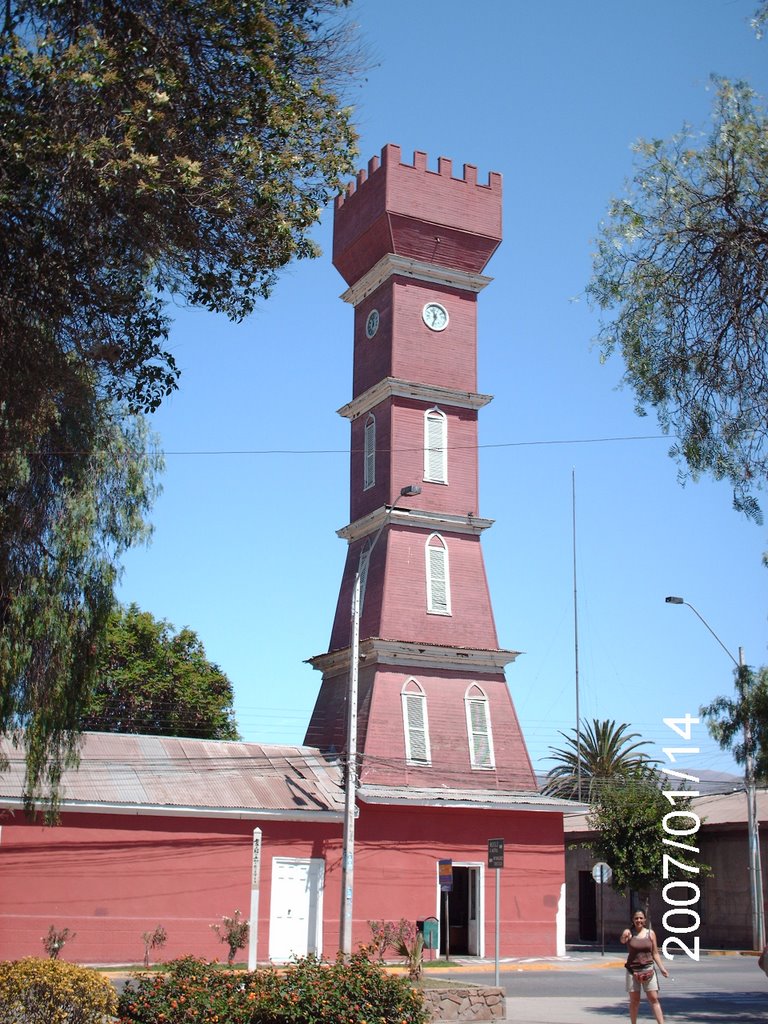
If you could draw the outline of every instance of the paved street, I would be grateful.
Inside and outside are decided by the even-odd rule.
[[[500,980],[507,994],[507,1020],[516,1024],[583,1024],[590,1022],[628,1020],[627,997],[624,988],[623,958],[614,953],[604,956],[588,953],[571,955],[560,959],[506,962],[501,965]],[[758,968],[754,957],[734,955],[707,955],[698,962],[675,960],[669,967],[671,978],[662,983],[661,998],[666,1024],[765,1024],[768,1020],[768,980]],[[468,981],[494,984],[493,963],[486,969],[478,970],[465,964],[447,972],[454,980],[462,976]],[[638,1022],[653,1021],[647,1002],[643,999]]]

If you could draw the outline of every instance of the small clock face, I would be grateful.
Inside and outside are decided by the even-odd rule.
[[[380,315],[377,309],[373,309],[369,314],[366,321],[366,328],[365,326],[366,335],[369,339],[373,338],[378,329],[380,321]]]
[[[425,323],[432,331],[442,331],[447,327],[449,320],[448,313],[444,306],[436,302],[430,302],[425,305],[422,314]]]

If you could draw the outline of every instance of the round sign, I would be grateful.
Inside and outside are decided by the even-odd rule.
[[[608,864],[604,862],[599,862],[592,868],[592,875],[596,883],[600,884],[609,882],[612,876],[612,870]]]

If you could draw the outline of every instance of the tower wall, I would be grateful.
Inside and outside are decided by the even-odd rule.
[[[499,648],[481,546],[481,533],[492,524],[480,516],[478,476],[478,412],[492,397],[477,393],[477,294],[491,280],[480,275],[501,240],[501,176],[492,172],[482,185],[472,164],[454,178],[451,161],[439,157],[436,171],[428,170],[426,153],[416,152],[411,164],[403,163],[398,146],[388,145],[335,205],[334,264],[350,286],[343,297],[354,306],[352,399],[340,412],[350,420],[350,523],[339,533],[349,542],[328,653],[311,660],[324,676],[305,742],[345,752],[352,595],[358,573],[361,580],[358,747],[363,785],[532,790],[536,785],[503,669],[517,654]]]

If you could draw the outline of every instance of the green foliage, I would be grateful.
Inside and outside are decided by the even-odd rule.
[[[611,884],[618,891],[625,894],[630,890],[646,892],[663,882],[663,855],[670,852],[680,862],[704,868],[696,859],[677,848],[673,850],[664,845],[664,816],[673,810],[673,805],[663,793],[660,777],[649,774],[643,779],[617,779],[600,787],[587,819],[590,826],[597,834],[589,843],[595,855],[609,864],[613,872]],[[674,810],[687,810],[691,805],[690,798],[675,797]],[[669,874],[669,879],[694,877],[686,872],[673,868]]]
[[[83,730],[221,739],[239,739],[234,717],[232,683],[219,667],[207,660],[203,645],[192,630],[185,628],[176,633],[168,622],[156,620],[150,613],[140,611],[135,604],[127,608],[116,608],[107,622],[105,641],[97,666],[95,684],[82,720]]]
[[[768,24],[768,4],[767,0],[763,0],[755,11],[751,21],[751,26],[758,38],[762,38],[766,24]]]
[[[308,232],[353,165],[354,135],[335,89],[354,64],[342,29],[333,23],[336,0],[135,0],[129,4],[103,1],[7,0],[0,29],[0,246],[5,258],[0,287],[0,335],[26,373],[68,356],[97,376],[101,391],[148,412],[176,387],[178,368],[164,345],[169,328],[164,304],[170,295],[239,320],[271,291],[277,271],[293,259],[317,254]]]
[[[751,753],[754,758],[755,778],[768,781],[768,666],[755,671],[744,665],[735,671],[735,697],[718,697],[708,705],[700,707],[700,714],[706,719],[709,732],[722,749],[731,751],[738,764],[745,765]]]
[[[167,940],[167,933],[165,929],[162,925],[158,925],[151,933],[149,931],[142,933],[142,939],[144,946],[144,967],[149,968],[149,954],[151,950],[164,946]]]
[[[45,951],[50,959],[58,959],[61,951],[66,942],[76,937],[76,933],[71,932],[69,928],[58,929],[52,924],[49,928],[48,934],[41,939]]]
[[[117,1012],[117,995],[111,983],[93,970],[59,960],[28,958],[17,961],[0,963],[0,1024],[94,1024],[101,1024]]]
[[[241,918],[241,912],[236,910],[233,917],[222,916],[221,924],[211,925],[221,942],[228,946],[228,964],[232,964],[238,951],[244,948],[248,941],[249,931],[249,922]]]
[[[63,767],[76,763],[77,736],[83,704],[92,682],[101,639],[112,607],[118,560],[126,549],[149,536],[145,518],[157,492],[155,477],[161,462],[148,451],[149,435],[142,419],[126,418],[106,402],[95,400],[87,382],[74,371],[57,383],[46,379],[43,370],[34,385],[37,414],[30,420],[0,393],[0,596],[0,728],[26,755],[25,797],[29,808],[41,794],[50,795],[52,811]],[[11,345],[0,346],[0,390],[9,384],[2,370],[12,365]]]
[[[678,460],[682,478],[707,474],[731,482],[736,508],[759,520],[760,509],[754,492],[765,485],[768,473],[768,347],[764,342],[768,331],[768,118],[753,91],[745,84],[717,78],[712,127],[707,137],[687,127],[669,141],[641,141],[636,145],[637,165],[625,197],[612,202],[598,241],[588,293],[602,310],[613,310],[613,319],[602,324],[599,336],[604,357],[620,350],[625,366],[624,382],[634,390],[640,415],[653,406],[664,430],[678,439],[669,453]],[[767,8],[762,3],[757,13],[758,25],[764,24]]]
[[[397,952],[405,961],[411,981],[417,981],[422,977],[423,967],[424,934],[416,928],[414,924],[401,918],[398,928],[398,934],[395,946]]]
[[[568,745],[564,748],[550,748],[550,757],[558,763],[549,771],[542,789],[544,794],[570,799],[580,799],[590,802],[595,800],[606,780],[645,778],[658,762],[640,749],[650,742],[638,739],[639,733],[628,733],[629,725],[625,723],[618,725],[612,720],[594,720],[590,723],[582,719],[578,737],[575,728],[570,735],[560,732]],[[581,794],[579,794],[579,774],[581,778]]]
[[[131,3],[102,0],[6,0],[0,18],[0,344],[0,733],[10,733],[27,757],[27,807],[48,790],[53,813],[62,769],[76,762],[77,729],[109,612],[121,552],[141,539],[158,463],[149,454],[144,427],[123,414],[153,411],[177,385],[178,369],[166,346],[171,298],[241,319],[269,292],[279,270],[291,260],[316,254],[308,233],[354,163],[354,135],[336,89],[354,64],[334,0],[135,0]]]
[[[313,956],[295,960],[283,970],[268,969],[250,973],[217,970],[212,964],[189,957],[171,962],[163,975],[139,977],[137,981],[128,983],[119,1003],[119,1024],[155,1024],[159,1021],[198,1020],[206,1024],[247,1024],[251,1022],[299,1024],[426,1024],[428,1018],[421,996],[403,979],[391,976],[361,953],[356,953],[346,963],[341,955],[331,964]]]

